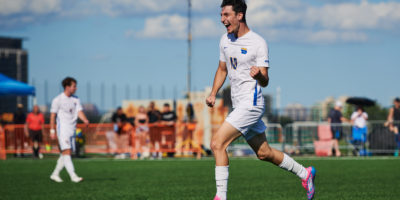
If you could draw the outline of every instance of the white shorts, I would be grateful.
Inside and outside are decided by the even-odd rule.
[[[139,134],[141,134],[143,132],[148,132],[149,131],[149,127],[145,126],[138,126],[136,129],[136,133]]]
[[[237,129],[245,138],[247,140],[251,139],[254,136],[258,134],[265,134],[266,127],[264,123],[261,119],[263,115],[264,111],[264,107],[259,107],[255,106],[251,108],[235,108],[228,116],[225,121],[227,122]]]
[[[57,131],[57,135],[59,144],[61,151],[69,149],[75,150],[75,128],[62,128],[58,127]]]

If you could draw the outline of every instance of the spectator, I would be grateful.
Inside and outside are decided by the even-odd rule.
[[[189,123],[196,122],[196,117],[194,111],[193,105],[194,104],[188,103],[186,107],[186,115],[184,119],[184,121]]]
[[[120,134],[122,129],[123,122],[125,122],[127,121],[127,117],[126,116],[123,112],[122,108],[120,107],[118,107],[116,111],[113,115],[112,117],[112,121],[114,124],[114,131],[118,134]]]
[[[188,103],[186,107],[186,115],[184,118],[184,122],[186,122],[185,127],[183,134],[182,151],[184,151],[184,153],[187,153],[187,149],[188,150],[192,151],[193,146],[194,148],[193,138],[193,134],[196,127],[195,122],[196,124],[196,120],[193,105],[192,103]],[[200,154],[197,155],[200,156]]]
[[[333,140],[333,145],[334,151],[336,156],[341,156],[341,153],[339,147],[339,141],[341,140],[343,133],[342,126],[342,122],[348,121],[343,116],[341,112],[342,108],[342,103],[338,101],[335,104],[335,105],[334,109],[331,110],[328,116],[328,122],[331,123],[331,128]]]
[[[34,158],[38,158],[42,159],[43,155],[39,152],[40,150],[40,143],[42,143],[42,135],[44,128],[44,123],[45,123],[43,114],[40,112],[39,107],[35,105],[32,112],[27,115],[27,117],[25,125],[25,132],[27,137],[29,135],[30,138],[33,143],[33,148],[32,146]]]
[[[152,151],[153,151],[152,156],[154,158],[158,157],[160,160],[162,157],[162,153],[160,149],[161,139],[161,134],[158,127],[154,126],[150,126],[149,131],[150,142]],[[160,121],[161,115],[160,111],[155,108],[155,104],[152,100],[149,105],[148,111],[147,113],[149,121],[149,124],[154,124]]]
[[[130,122],[128,122],[127,118],[121,118],[120,127],[116,139],[117,137],[117,155],[114,157],[117,159],[125,159],[127,154],[128,152],[129,154],[129,142],[130,134],[132,133],[133,127]]]
[[[17,106],[17,110],[14,115],[14,124],[25,124],[26,120],[26,115],[25,113],[23,104],[18,104]]]
[[[149,121],[149,123],[154,123],[159,121],[161,116],[161,115],[160,111],[155,108],[155,104],[154,101],[151,101],[149,105],[149,108],[147,113]]]
[[[394,104],[392,108],[389,109],[389,113],[387,119],[388,122],[392,122],[399,130],[400,126],[400,98],[395,98],[393,104]]]
[[[163,107],[163,111],[161,114],[161,123],[166,126],[170,129],[172,128],[174,130],[165,132],[163,133],[169,133],[167,134],[161,134],[162,139],[161,140],[163,146],[166,142],[167,143],[167,147],[170,151],[171,150],[174,148],[175,138],[175,123],[177,119],[177,117],[174,111],[171,111],[170,106],[168,103],[165,103]],[[174,153],[173,152],[169,152],[168,155],[169,157],[173,157]]]
[[[115,159],[121,159],[125,158],[125,153],[127,153],[127,145],[129,145],[129,132],[133,127],[131,126],[129,127],[126,115],[123,112],[122,108],[118,107],[115,113],[114,113],[112,117],[112,121],[114,125],[114,130],[116,134],[115,137],[117,150],[116,151]],[[109,141],[110,145],[111,144],[113,142]],[[113,138],[109,136],[110,140],[111,139]]]
[[[351,115],[351,121],[353,125],[352,131],[353,135],[352,141],[351,141],[355,148],[353,151],[354,156],[355,155],[359,155],[360,147],[364,152],[361,154],[365,155],[365,146],[367,131],[367,126],[368,114],[364,111],[362,107],[358,107],[355,112]]]
[[[395,156],[398,156],[400,152],[400,135],[398,134],[400,129],[400,98],[395,98],[393,102],[393,107],[389,109],[389,113],[388,115],[386,124],[388,125],[391,132],[395,133],[396,137],[396,141],[398,146],[398,151],[395,152]]]
[[[135,148],[137,149],[138,155],[141,159],[148,157],[149,151],[148,145],[147,145],[149,130],[149,118],[143,106],[139,106],[139,111],[135,119],[136,130],[135,141]]]
[[[25,154],[21,153],[22,150],[27,143],[24,144],[24,133],[23,129],[16,129],[14,130],[15,138],[15,144],[14,142],[16,153],[13,155],[16,157],[23,157],[24,155]],[[17,104],[17,109],[13,117],[13,123],[18,125],[23,124],[25,124],[26,119],[26,115],[25,113],[23,104]]]
[[[165,103],[163,107],[163,112],[161,114],[161,123],[168,126],[173,126],[175,123],[177,119],[175,112],[171,111],[170,106],[168,103]]]

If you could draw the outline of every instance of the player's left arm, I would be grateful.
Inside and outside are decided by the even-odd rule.
[[[83,111],[82,110],[78,112],[78,116],[80,120],[81,119],[87,126],[89,123],[89,121]]]
[[[257,80],[260,86],[265,87],[269,84],[269,80],[268,71],[269,67],[260,67],[252,66],[250,70],[250,75],[253,79]]]
[[[250,68],[250,75],[253,79],[257,80],[258,84],[262,87],[264,87],[268,86],[269,82],[268,70],[270,66],[269,65],[269,55],[268,46],[266,42],[261,40],[258,44],[256,55],[255,65]]]
[[[79,99],[78,98],[77,103],[78,115],[79,119],[81,119],[84,123],[84,124],[88,125],[89,123],[89,121],[83,111],[83,109]]]

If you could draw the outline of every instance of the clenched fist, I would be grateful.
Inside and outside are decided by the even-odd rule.
[[[254,66],[253,65],[250,69],[250,76],[255,79],[258,79],[259,76],[262,76],[262,74],[259,68]]]
[[[206,103],[209,107],[213,107],[214,106],[216,97],[213,95],[211,95],[206,99]]]

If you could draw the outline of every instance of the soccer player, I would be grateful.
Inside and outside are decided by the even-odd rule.
[[[260,160],[267,161],[295,174],[302,180],[302,185],[307,190],[307,199],[312,199],[314,195],[314,181],[316,170],[312,167],[305,168],[287,155],[269,146],[265,135],[266,125],[261,121],[264,111],[264,100],[261,91],[261,87],[266,87],[269,82],[268,72],[269,66],[268,49],[265,40],[255,33],[250,30],[246,23],[245,17],[247,6],[244,0],[223,0],[221,7],[221,21],[227,29],[227,33],[223,35],[220,41],[220,59],[218,68],[216,72],[212,89],[210,96],[206,100],[206,104],[211,107],[214,106],[217,93],[223,84],[227,76],[230,80],[233,109],[219,129],[212,137],[211,142],[211,147],[216,161],[215,174],[217,192],[214,200],[223,200],[227,199],[227,188],[229,172],[229,162],[226,150],[229,144],[241,135],[243,135]]]
[[[50,126],[50,137],[55,140],[55,134],[56,132],[54,128],[56,115],[57,117],[57,136],[61,153],[50,179],[56,182],[64,182],[59,176],[60,171],[65,167],[70,177],[72,182],[80,182],[84,179],[80,177],[75,173],[74,166],[71,159],[71,149],[75,144],[74,140],[74,135],[76,127],[77,120],[78,116],[87,126],[89,122],[82,110],[83,110],[80,101],[74,94],[77,89],[77,81],[73,78],[67,77],[62,81],[62,85],[65,91],[53,99],[51,107]]]

